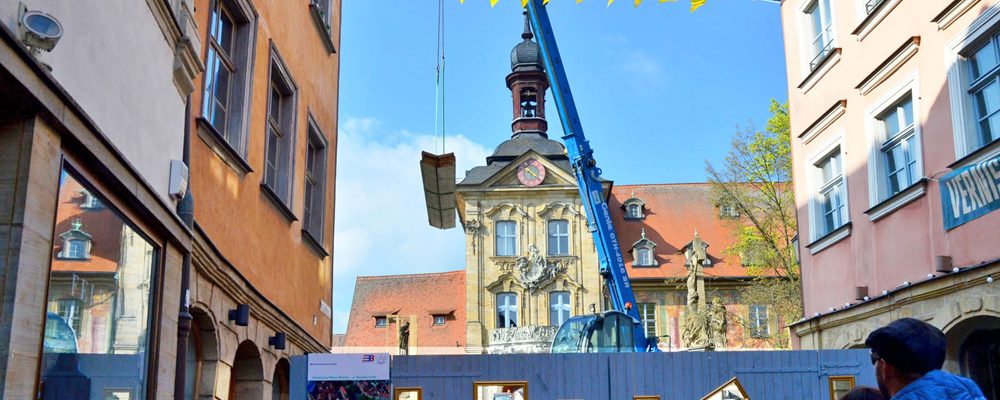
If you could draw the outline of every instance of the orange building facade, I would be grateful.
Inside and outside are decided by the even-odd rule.
[[[195,16],[204,44],[205,71],[195,85],[191,103],[191,190],[194,196],[194,246],[190,291],[193,320],[188,357],[188,390],[206,397],[227,387],[230,398],[256,398],[287,395],[288,356],[329,350],[332,344],[331,317],[334,182],[336,161],[339,60],[340,0],[301,1],[294,4],[243,0],[195,0]],[[242,306],[250,311],[243,327],[228,315]]]

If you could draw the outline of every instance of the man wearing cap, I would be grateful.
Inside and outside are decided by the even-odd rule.
[[[939,370],[944,363],[946,340],[942,331],[931,325],[913,318],[902,318],[876,330],[869,335],[865,343],[871,350],[871,358],[875,368],[879,387],[885,397],[895,400],[986,400],[983,394],[974,381]]]

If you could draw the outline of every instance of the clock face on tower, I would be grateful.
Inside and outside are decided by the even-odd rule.
[[[518,167],[517,174],[517,178],[523,185],[531,187],[538,186],[544,180],[546,171],[545,167],[536,158],[529,158],[521,163]]]

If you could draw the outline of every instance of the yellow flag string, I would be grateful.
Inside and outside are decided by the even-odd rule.
[[[707,0],[691,0],[691,6],[690,11],[693,12],[706,4]],[[501,0],[490,0],[490,5],[492,9],[495,5]],[[634,7],[638,7],[643,0],[634,0]],[[672,2],[676,2],[679,0],[658,0],[659,3]],[[529,0],[521,0],[522,7],[526,7]],[[608,0],[607,5],[609,8],[615,0]],[[543,0],[543,4],[548,4],[550,0]],[[577,5],[584,0],[576,0]],[[459,0],[462,5],[465,0]]]

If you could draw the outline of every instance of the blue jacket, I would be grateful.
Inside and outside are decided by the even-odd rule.
[[[919,379],[911,383],[895,394],[890,400],[986,400],[980,389],[972,380],[938,370],[932,370]]]

